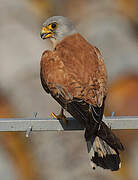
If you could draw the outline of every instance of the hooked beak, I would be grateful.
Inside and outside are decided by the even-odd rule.
[[[48,38],[53,37],[54,33],[54,32],[45,27],[42,27],[41,32],[40,30],[40,35],[43,40]]]

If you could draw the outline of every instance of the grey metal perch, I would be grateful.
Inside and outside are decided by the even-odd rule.
[[[39,118],[33,117],[35,118],[0,118],[0,131],[27,131],[26,137],[27,136],[29,136],[29,132],[32,131],[55,131],[62,130],[66,131],[83,130],[78,121],[77,121],[72,118],[68,118],[68,127],[65,126],[62,121],[53,119],[45,118]],[[122,129],[138,129],[138,116],[110,116],[112,117],[108,117],[104,118],[104,122],[112,128],[110,129],[115,129],[119,130]]]

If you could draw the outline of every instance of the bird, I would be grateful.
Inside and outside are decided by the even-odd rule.
[[[103,117],[105,100],[106,98],[108,89],[107,84],[107,73],[104,62],[103,58],[98,48],[92,45],[78,32],[76,28],[73,24],[68,18],[61,16],[52,16],[47,19],[42,25],[40,32],[40,35],[43,40],[49,39],[52,44],[52,50],[45,50],[42,55],[40,65],[40,75],[41,83],[45,91],[49,94],[59,103],[61,107],[61,111],[59,115],[51,114],[54,118],[62,120],[68,126],[68,122],[64,114],[64,110],[65,111],[69,112],[76,120],[80,122],[85,131],[84,135],[86,142],[88,153],[90,157],[90,162],[92,169],[96,169],[96,167],[99,167],[113,171],[117,171],[121,166],[121,162],[119,154],[119,151],[123,151],[124,147],[120,141],[106,124],[102,121]]]

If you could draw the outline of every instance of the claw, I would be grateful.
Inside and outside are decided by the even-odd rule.
[[[51,115],[51,117],[59,120],[62,120],[67,127],[68,122],[66,118],[66,117],[63,112],[63,108],[62,107],[60,114],[58,115],[54,115],[56,114],[52,112]]]
[[[50,115],[52,118],[58,119],[56,115],[54,115],[56,114],[52,112]]]

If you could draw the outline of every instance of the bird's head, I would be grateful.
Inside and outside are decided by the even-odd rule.
[[[41,30],[40,35],[42,39],[47,39],[49,38],[54,44],[54,45],[56,44],[63,39],[69,35],[73,34],[77,32],[73,24],[66,18],[62,16],[55,16],[48,18],[43,24]]]

